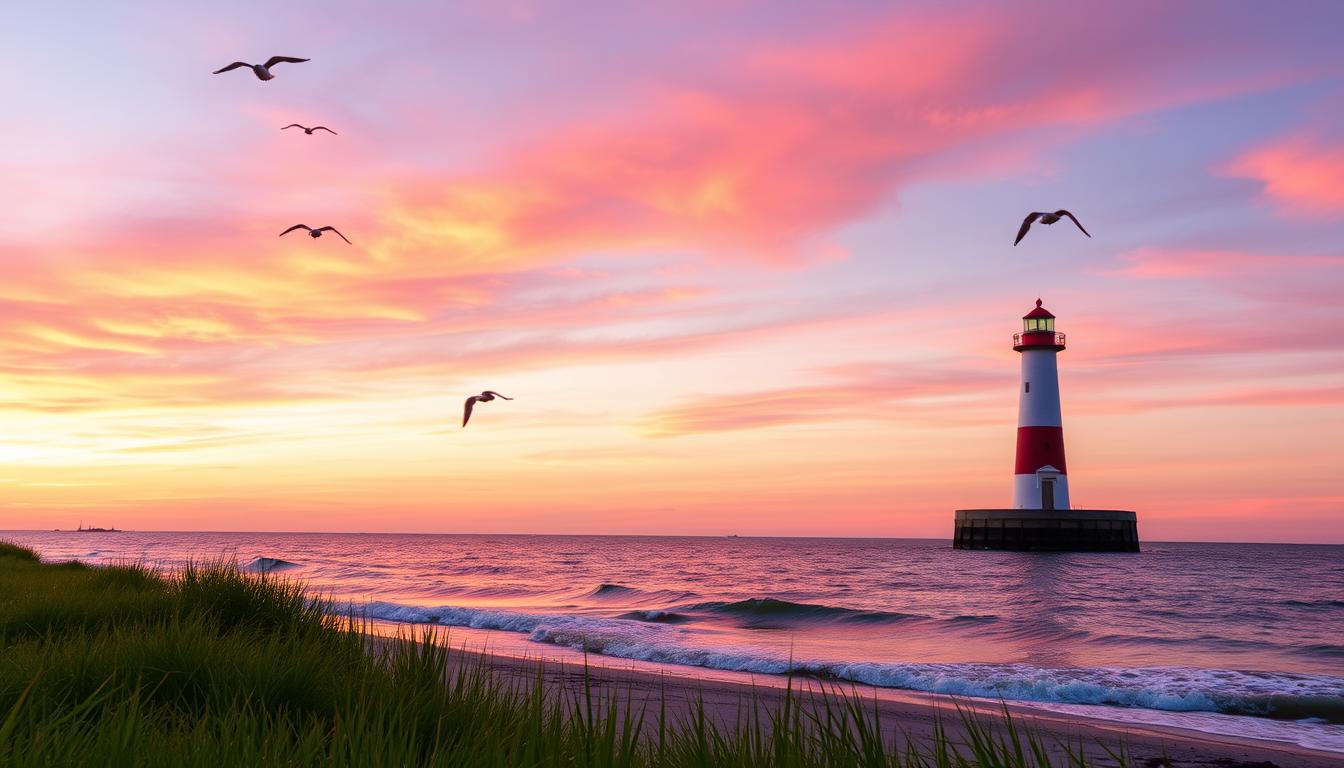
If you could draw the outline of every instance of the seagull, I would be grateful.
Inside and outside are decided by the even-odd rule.
[[[352,242],[335,228],[331,226],[325,226],[315,229],[303,224],[296,224],[278,235],[282,237],[292,231],[299,229],[307,230],[311,237],[315,238],[319,238],[323,231],[330,231],[334,232],[349,244]]]
[[[480,402],[488,402],[493,400],[497,397],[507,400],[514,399],[492,391],[485,391],[480,394],[468,397],[465,402],[462,426],[465,427],[472,414],[475,403]]]
[[[290,124],[281,129],[282,130],[296,127],[300,128],[308,135],[312,135],[315,130],[324,130],[337,136],[336,132],[324,126],[315,126],[310,128],[297,124]]]
[[[1084,234],[1090,238],[1090,235],[1073,214],[1066,210],[1061,209],[1052,213],[1044,212],[1033,212],[1025,218],[1014,242],[1014,247],[1023,239],[1034,221],[1039,220],[1041,224],[1051,225],[1066,217],[1072,220]]]
[[[300,63],[310,61],[307,59],[284,56],[272,56],[264,65],[258,64],[250,64],[241,61],[237,61],[221,69],[217,70],[212,74],[219,74],[243,67],[248,67],[253,71],[257,78],[264,82],[274,78],[269,69],[279,63]]]

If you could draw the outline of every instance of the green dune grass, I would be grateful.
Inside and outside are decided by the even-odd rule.
[[[456,662],[448,645],[429,633],[413,641],[389,644],[386,656],[372,655],[360,625],[326,614],[296,583],[242,573],[235,565],[216,564],[163,575],[138,564],[92,568],[75,563],[45,564],[30,550],[0,542],[0,765],[255,766],[844,766],[1044,766],[1052,763],[1044,741],[1009,721],[991,725],[964,714],[964,743],[955,745],[945,736],[924,744],[906,744],[898,723],[879,722],[859,697],[790,695],[782,707],[768,710],[747,702],[737,727],[717,726],[701,707],[683,722],[624,706],[620,693],[559,694],[543,684],[507,687],[481,663]]]

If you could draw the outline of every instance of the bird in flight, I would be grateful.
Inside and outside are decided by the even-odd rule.
[[[290,232],[300,229],[307,230],[310,236],[314,238],[319,238],[324,231],[331,231],[335,233],[349,244],[352,244],[347,238],[334,227],[330,226],[325,226],[315,229],[303,224],[296,224],[278,235],[282,237]]]
[[[314,131],[320,130],[324,130],[337,136],[336,132],[324,126],[314,126],[310,128],[297,124],[290,124],[281,129],[282,130],[296,127],[301,129],[308,135],[312,135]]]
[[[485,391],[478,395],[474,395],[467,398],[465,402],[462,426],[465,427],[471,416],[476,402],[488,402],[493,400],[497,397],[507,400],[514,399],[492,391]]]
[[[308,59],[284,56],[273,56],[264,64],[250,64],[241,61],[237,61],[212,73],[219,74],[243,67],[249,67],[259,80],[266,81],[274,79],[269,69],[279,63],[300,63],[310,61]]]
[[[1015,247],[1027,233],[1033,222],[1039,220],[1041,224],[1051,225],[1066,217],[1073,221],[1084,234],[1090,238],[1090,235],[1073,214],[1066,210],[1061,209],[1052,213],[1046,212],[1033,212],[1025,218],[1014,242]]]

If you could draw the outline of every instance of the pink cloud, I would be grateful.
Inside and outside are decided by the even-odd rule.
[[[1229,390],[1214,389],[1192,393],[1188,391],[1176,394],[1134,396],[1116,387],[1112,395],[1081,402],[1071,412],[1082,415],[1138,413],[1175,408],[1223,407],[1240,408],[1322,407],[1344,405],[1344,387],[1302,387],[1298,386],[1268,387],[1263,386]]]
[[[1226,166],[1225,173],[1234,176],[1255,179],[1263,184],[1263,193],[1284,213],[1290,215],[1329,215],[1344,210],[1344,143],[1328,141],[1311,135],[1299,134],[1274,139],[1244,153]]]
[[[1137,62],[1130,50],[1093,52],[1089,76],[1075,76],[1067,66],[1041,68],[1041,61],[1064,62],[1082,51],[1045,40],[1039,60],[1020,57],[1020,23],[1006,14],[982,11],[974,15],[895,17],[802,43],[747,45],[741,53],[724,53],[713,81],[661,86],[633,94],[619,117],[596,117],[580,125],[559,126],[534,145],[520,148],[480,174],[426,180],[394,195],[389,248],[473,264],[528,265],[578,250],[693,248],[782,263],[798,258],[801,241],[862,215],[912,180],[945,174],[984,174],[985,162],[967,164],[959,155],[978,142],[1005,141],[1029,130],[1093,126],[1127,115],[1209,99],[1264,86],[1271,76],[1209,82],[1169,71],[1196,54],[1189,49],[1156,48]],[[1111,20],[1097,19],[1070,31],[1084,40],[1102,35]],[[979,150],[981,159],[1004,153],[1015,168],[1023,163],[1020,146]]]
[[[644,422],[648,435],[663,437],[822,422],[892,420],[922,421],[936,417],[944,425],[965,419],[975,397],[1011,387],[1012,372],[969,369],[916,370],[886,366],[863,366],[841,368],[861,375],[832,384],[714,395],[651,414]],[[930,408],[936,409],[937,416],[930,416]]]
[[[1273,255],[1234,250],[1141,248],[1121,254],[1117,259],[1123,263],[1121,267],[1104,271],[1105,274],[1148,279],[1217,277],[1239,275],[1254,271],[1296,270],[1344,266],[1344,256]]]

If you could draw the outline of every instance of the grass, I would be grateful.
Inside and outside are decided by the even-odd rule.
[[[964,712],[961,744],[943,734],[922,745],[900,738],[899,724],[883,723],[862,698],[842,691],[823,697],[791,691],[779,708],[746,701],[735,725],[717,724],[702,704],[676,722],[663,711],[640,711],[619,693],[563,692],[547,685],[539,672],[535,685],[507,686],[484,665],[455,659],[454,651],[432,633],[388,646],[385,656],[373,655],[358,624],[326,614],[296,583],[254,576],[225,563],[163,575],[137,565],[91,568],[77,564],[43,564],[31,550],[0,542],[0,765],[253,766],[722,766],[909,766],[913,768],[1085,766],[1079,750],[1067,750],[1062,764],[1041,737],[1006,718],[995,723]]]

